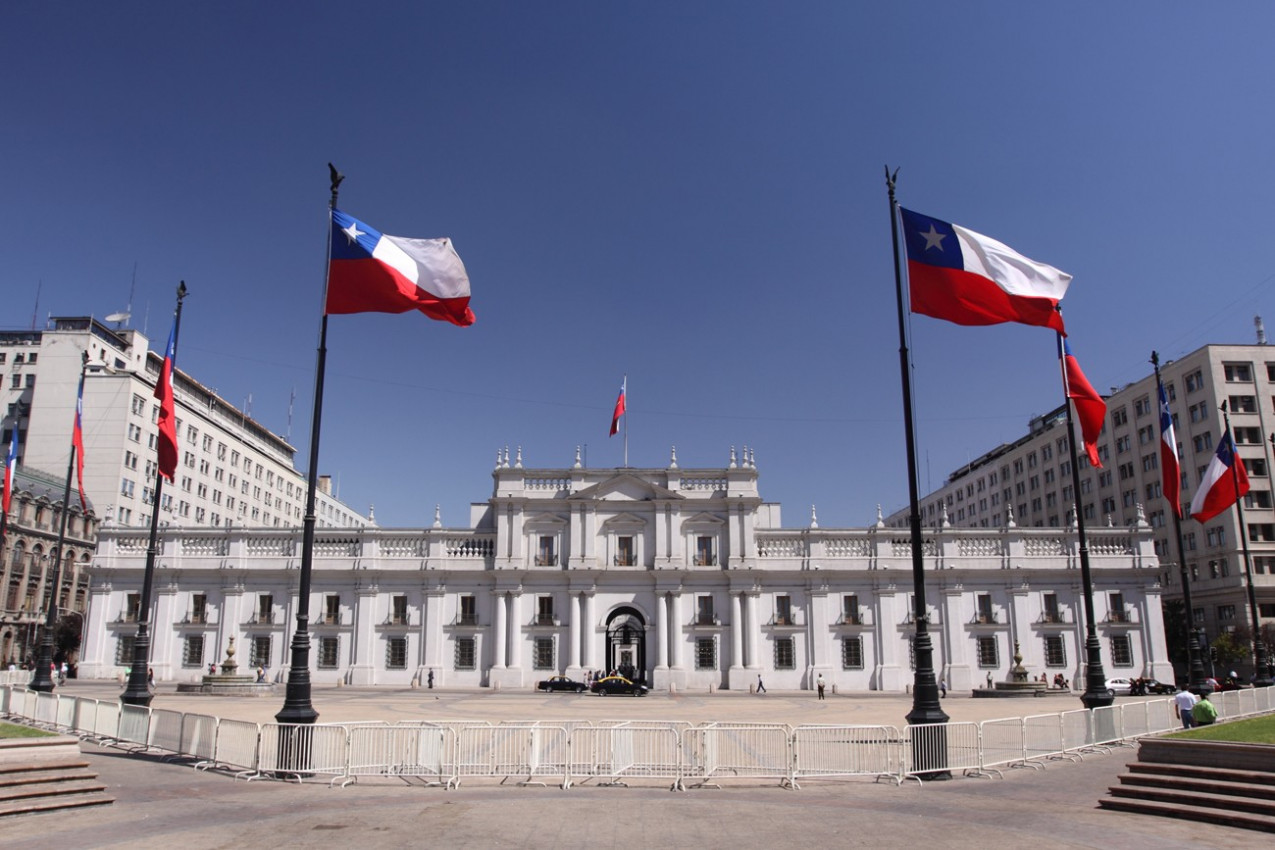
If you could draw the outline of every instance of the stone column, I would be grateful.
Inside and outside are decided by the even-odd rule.
[[[573,678],[579,678],[581,674],[581,641],[582,633],[579,594],[569,591],[567,611],[569,630],[568,657],[568,666],[566,675]]]
[[[582,624],[582,631],[584,643],[584,666],[589,669],[598,669],[596,654],[596,633],[594,601],[594,593],[582,593],[581,600],[583,605],[584,613]]]
[[[507,657],[507,667],[511,670],[522,671],[521,653],[524,635],[522,616],[522,595],[520,591],[512,591],[509,596],[509,626],[508,630],[509,642]]]
[[[433,670],[435,688],[441,687],[444,683],[444,667],[442,663],[443,633],[443,592],[435,589],[424,590],[422,610],[423,616],[420,651],[418,656],[421,660],[421,668],[417,670],[420,686],[426,687],[429,672]]]
[[[376,621],[376,607],[379,596],[379,587],[375,584],[363,584],[355,589],[354,622],[350,660],[350,669],[349,684],[359,686],[366,686],[376,684],[376,667],[374,660],[377,655],[375,651],[376,641],[375,629]]]
[[[750,669],[760,669],[761,665],[758,650],[758,635],[759,631],[758,612],[758,593],[748,593],[745,600],[746,604],[746,620],[747,624],[746,639],[747,646],[746,651],[746,666]]]
[[[743,639],[744,627],[742,593],[730,591],[731,611],[730,629],[731,637],[731,658],[727,681],[730,689],[746,689],[748,684],[746,677],[743,652],[744,643]]]
[[[679,590],[673,592],[670,596],[670,607],[669,664],[672,669],[679,670],[684,670],[683,651],[683,619],[684,615],[682,606],[683,592]]]
[[[506,669],[506,661],[507,632],[506,623],[506,594],[502,591],[494,591],[492,598],[494,613],[494,633],[492,642],[493,652],[492,667],[493,671]]]
[[[655,597],[656,627],[656,647],[655,670],[657,674],[667,671],[669,664],[668,640],[669,626],[668,608],[670,600],[667,593],[657,591]]]

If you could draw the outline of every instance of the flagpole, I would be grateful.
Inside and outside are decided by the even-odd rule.
[[[627,411],[627,375],[625,375],[623,381],[623,392],[625,396],[624,431],[624,467],[628,468],[629,464],[628,455],[628,426],[629,417]]]
[[[149,627],[150,603],[153,587],[155,563],[158,552],[158,529],[164,477],[157,463],[155,478],[155,488],[150,530],[143,580],[143,585],[137,612],[138,624],[128,682],[120,698],[125,705],[149,706],[153,697],[149,682],[150,634]],[[172,356],[174,360],[171,368],[176,369],[175,362],[183,302],[188,290],[182,280],[177,290],[177,301],[172,336]],[[160,379],[163,380],[162,369]]]
[[[1260,687],[1265,687],[1272,684],[1265,647],[1260,635],[1260,621],[1256,598],[1251,562],[1239,483],[1237,466],[1240,460],[1229,421],[1228,404],[1224,399],[1221,405],[1226,433],[1232,441],[1233,462],[1231,466],[1232,481],[1236,495],[1235,503],[1237,514],[1247,588],[1247,594],[1253,633],[1255,678],[1254,685]]]
[[[1114,692],[1106,687],[1106,677],[1101,658],[1101,646],[1096,633],[1092,580],[1085,524],[1079,501],[1081,489],[1072,400],[1069,389],[1064,358],[1059,357],[1066,412],[1073,492],[1073,513],[1077,526],[1086,622],[1086,689],[1080,699],[1087,709],[1093,709],[1112,705],[1114,701]],[[1059,351],[1063,352],[1063,337],[1059,332],[1057,336]]]
[[[896,295],[909,498],[909,518],[914,595],[914,614],[915,628],[914,647],[915,665],[912,709],[905,718],[910,725],[946,724],[950,717],[941,709],[938,683],[933,664],[933,648],[928,626],[928,611],[925,594],[924,557],[917,477],[917,464],[910,375],[911,367],[907,340],[902,270],[899,253],[898,224],[898,205],[895,195],[897,168],[892,174],[887,166],[885,170],[889,201],[893,255],[896,284]],[[952,778],[947,766],[946,727],[940,727],[931,735],[913,736],[913,767],[923,779],[935,780]]]
[[[1180,580],[1182,585],[1187,627],[1188,681],[1188,690],[1197,694],[1211,693],[1212,685],[1206,682],[1200,648],[1198,627],[1196,621],[1181,529],[1181,501],[1179,497],[1178,504],[1170,504],[1179,559]],[[1163,396],[1163,387],[1159,367],[1158,352],[1152,351],[1151,358],[1157,383],[1157,399]],[[1177,474],[1180,474],[1180,460]]]
[[[49,693],[54,690],[55,684],[52,678],[51,667],[53,662],[54,638],[57,616],[57,604],[60,594],[61,572],[60,567],[65,554],[65,536],[70,508],[70,493],[73,475],[76,468],[76,447],[73,435],[63,496],[56,555],[52,560],[51,580],[48,584],[45,624],[34,676],[28,687],[32,690]],[[82,397],[89,356],[87,350],[82,353],[82,363],[77,396],[77,400]]]
[[[328,316],[325,308],[322,316],[317,357],[309,456],[306,508],[303,524],[303,539],[295,632],[291,644],[291,661],[286,686],[284,706],[274,717],[279,724],[314,724],[319,716],[312,703],[310,664],[310,639],[308,628],[316,518],[316,498],[325,368]],[[309,735],[285,740],[281,752],[283,765],[301,769],[309,766]],[[328,261],[325,265],[325,299],[330,268],[332,212],[336,209],[340,184],[344,178],[330,163],[330,193],[328,235]]]

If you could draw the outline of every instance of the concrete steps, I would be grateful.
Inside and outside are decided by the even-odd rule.
[[[78,740],[67,736],[55,736],[46,738],[0,740],[0,817],[58,811],[109,804],[115,802],[80,753]]]
[[[1109,789],[1109,796],[1098,801],[1101,808],[1224,825],[1275,833],[1275,747],[1165,739],[1149,739],[1142,742],[1138,762],[1129,765],[1129,773],[1119,778],[1120,784]]]

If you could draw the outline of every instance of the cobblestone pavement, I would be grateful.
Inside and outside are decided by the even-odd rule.
[[[861,779],[835,782],[803,782],[799,792],[744,779],[716,788],[673,793],[657,782],[625,788],[577,786],[569,790],[469,782],[452,792],[384,779],[335,790],[322,783],[247,782],[142,755],[84,745],[84,751],[117,800],[113,806],[63,814],[28,816],[3,823],[5,848],[106,847],[254,848],[259,847],[416,847],[444,841],[448,848],[560,848],[834,846],[909,847],[923,841],[942,847],[1122,848],[1251,848],[1256,833],[1100,810],[1096,803],[1136,754],[1133,747],[1048,765],[1044,770],[1012,769],[1001,779],[956,778],[952,781],[898,786]],[[483,691],[403,691],[315,687],[313,700],[323,722],[408,719],[574,719],[627,718],[805,723],[902,723],[912,701],[906,696],[834,695],[821,703],[805,693],[656,695],[641,699]],[[282,693],[266,698],[181,698],[161,687],[153,706],[268,722],[282,705]],[[994,701],[949,697],[943,707],[957,721],[1053,712],[1080,707],[1075,695],[1044,699]],[[106,699],[119,696],[116,683],[69,683],[65,692]]]

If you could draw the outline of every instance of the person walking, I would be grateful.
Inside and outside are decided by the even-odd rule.
[[[1182,723],[1184,729],[1190,729],[1193,725],[1193,720],[1192,711],[1198,698],[1188,690],[1183,688],[1174,696],[1174,703],[1181,719]]]
[[[822,673],[820,673],[817,678],[816,682],[817,690],[817,700],[825,700],[825,689],[826,683]]]
[[[427,689],[434,689],[434,672],[432,668],[428,670],[427,677]]]
[[[757,695],[758,694],[766,693],[766,689],[763,683],[762,677],[759,673],[757,681],[756,690]]]

